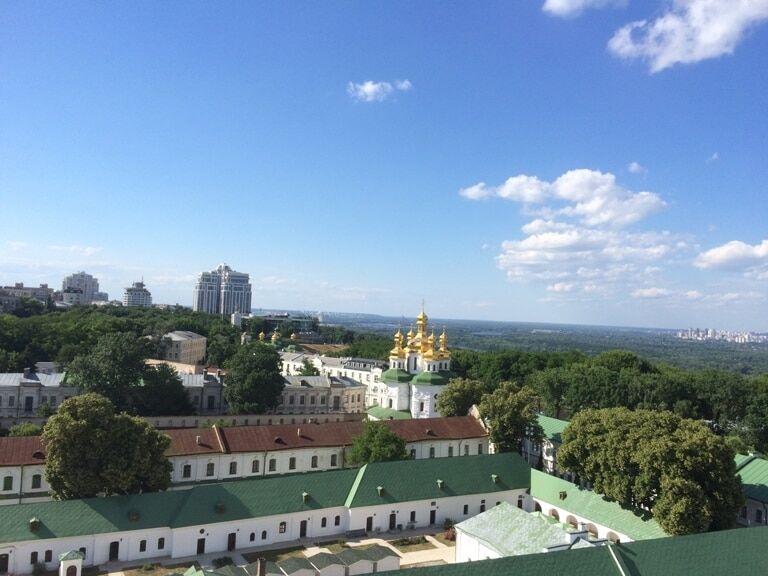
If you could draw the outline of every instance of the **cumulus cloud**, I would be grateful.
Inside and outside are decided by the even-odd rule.
[[[76,255],[89,257],[96,254],[102,250],[102,247],[86,246],[74,244],[72,245],[52,245],[46,246],[50,251],[63,252]]]
[[[558,282],[547,286],[547,291],[554,292],[569,292],[573,290],[575,284],[571,283]]]
[[[760,265],[768,265],[768,239],[756,245],[750,245],[740,241],[732,241],[699,254],[693,264],[700,269],[715,269],[735,271],[746,271]]]
[[[646,299],[653,299],[662,298],[670,295],[672,293],[667,289],[656,287],[650,287],[648,288],[643,288],[634,290],[631,295],[635,298]]]
[[[406,79],[404,80],[396,80],[392,83],[387,81],[376,81],[368,80],[361,83],[348,82],[347,87],[347,93],[355,102],[381,102],[397,91],[408,91],[412,89],[412,83]]]
[[[707,158],[706,163],[709,164],[716,162],[719,160],[719,154],[718,152],[714,152]]]
[[[703,295],[700,291],[696,290],[685,291],[684,295],[687,299],[692,300],[697,300],[702,299]]]
[[[622,6],[626,4],[626,0],[545,0],[543,7],[544,11],[556,16],[565,17],[578,15],[583,11],[590,8],[600,8],[610,6]]]
[[[635,174],[645,174],[648,172],[647,168],[643,166],[639,163],[635,161],[633,161],[628,164],[627,168],[630,173]]]
[[[468,199],[475,200],[496,197],[530,205],[543,203],[547,201],[566,203],[564,207],[558,209],[552,206],[546,207],[542,212],[551,215],[569,216],[578,218],[582,224],[589,226],[609,225],[613,227],[623,227],[634,223],[663,208],[666,204],[656,193],[644,191],[632,192],[618,185],[613,174],[586,169],[575,169],[567,172],[551,182],[544,181],[535,176],[519,175],[511,177],[499,186],[490,186],[483,182],[459,190],[460,195]]]
[[[651,20],[641,20],[629,23],[618,30],[608,43],[609,50],[618,57],[628,59],[641,59],[647,61],[652,74],[678,64],[688,64],[732,53],[750,29],[768,19],[768,0],[672,0],[659,16]]]

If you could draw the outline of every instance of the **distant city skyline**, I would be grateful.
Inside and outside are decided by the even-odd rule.
[[[60,285],[65,277],[83,269],[114,299],[142,276],[154,302],[190,306],[197,274],[225,261],[251,276],[253,307],[370,313],[409,318],[425,299],[430,317],[670,328],[709,326],[732,331],[768,332],[768,113],[768,11],[763,3],[567,0],[475,4],[422,2],[291,4],[88,3],[10,2],[3,4],[0,22],[0,211],[0,285]]]

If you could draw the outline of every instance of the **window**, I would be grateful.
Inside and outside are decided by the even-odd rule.
[[[8,398],[8,407],[14,407],[15,403],[15,397],[12,396]]]
[[[388,408],[392,408],[393,406],[393,401],[390,397],[390,399],[388,399]]]
[[[276,459],[273,458],[269,460],[269,464],[268,468],[270,472],[272,472],[276,471]]]
[[[324,396],[323,395],[320,399],[320,403],[321,405],[325,405],[326,403],[326,397]]]
[[[466,515],[468,514],[468,506],[469,505],[465,504],[463,506],[463,514]]]
[[[191,476],[191,465],[189,464],[185,464],[182,469],[182,477],[185,478],[190,478]]]
[[[423,412],[424,410],[424,402],[420,402],[419,407],[419,412]]]
[[[259,460],[255,459],[252,462],[252,473],[259,473]]]
[[[763,511],[759,509],[755,511],[755,519],[756,523],[761,524],[763,523]]]
[[[254,542],[256,536],[254,532],[251,533],[249,538],[250,542]]]
[[[30,564],[32,564],[33,565],[38,563],[38,552],[35,551],[30,554]]]
[[[86,549],[85,547],[81,547],[79,550],[83,555],[85,560],[86,554]]]
[[[477,447],[477,454],[483,454],[483,444],[481,443],[479,443]]]
[[[325,517],[324,516],[321,520],[321,527],[324,528],[327,526],[327,518]]]
[[[163,550],[165,546],[165,541],[164,537],[159,537],[157,543],[157,549],[159,550]]]
[[[305,397],[306,396],[303,395],[299,396],[299,403],[300,405],[304,405],[305,403]]]
[[[46,550],[44,556],[44,561],[47,563],[52,561],[52,550]]]
[[[285,522],[281,522],[279,525],[279,533],[285,533],[287,528],[287,523]]]
[[[485,500],[481,500],[480,509],[480,513],[484,512],[486,508]]]
[[[467,456],[469,455],[469,447],[466,443],[464,446],[464,455]]]
[[[144,552],[146,551],[146,547],[147,541],[145,540],[141,540],[139,546],[139,550],[140,552]]]
[[[411,523],[415,523],[416,521],[416,511],[411,511],[410,514],[409,520]]]
[[[234,475],[237,474],[237,462],[230,462],[229,467],[229,473],[230,475]]]
[[[434,447],[430,447],[429,452],[429,458],[435,458],[435,449]]]
[[[208,463],[206,467],[206,476],[210,476],[209,477],[214,475],[214,463]]]
[[[339,526],[340,524],[340,517],[338,514],[334,519],[334,524],[335,526]]]
[[[3,480],[3,489],[4,491],[8,491],[13,489],[13,477],[11,476],[5,476]]]
[[[317,468],[318,466],[318,457],[316,456],[312,456],[311,461],[311,468]]]
[[[295,403],[295,399],[294,395],[290,395],[289,398],[289,404],[292,405]]]
[[[448,457],[452,457],[454,455],[454,451],[453,446],[449,446],[448,449]]]
[[[296,467],[296,458],[294,457],[290,457],[289,460],[289,470],[294,470]]]
[[[314,405],[316,402],[316,398],[315,396],[311,396],[310,399],[310,404]]]
[[[332,467],[336,467],[337,465],[337,456],[336,454],[332,454],[330,460],[330,466]]]
[[[267,538],[267,531],[265,530],[263,530],[261,534],[261,540],[266,540]]]
[[[410,455],[409,455],[411,459],[415,459],[416,457],[416,451],[413,447],[411,450],[410,448]]]
[[[50,399],[50,405],[51,407],[55,407],[56,405],[56,398],[55,396],[51,396]]]
[[[40,489],[41,487],[41,475],[39,474],[35,474],[32,476],[31,487],[33,489]]]
[[[746,519],[747,519],[747,507],[745,506],[744,505],[741,509],[741,518]]]

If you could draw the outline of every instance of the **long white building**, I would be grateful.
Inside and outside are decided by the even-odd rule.
[[[221,264],[213,271],[200,273],[194,289],[193,302],[193,311],[231,316],[234,312],[250,313],[251,307],[251,287],[248,274],[235,271],[225,264]]]

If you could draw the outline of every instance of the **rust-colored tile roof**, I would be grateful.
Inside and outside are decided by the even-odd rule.
[[[30,436],[28,437],[0,437],[0,466],[13,466],[39,464],[44,464],[45,461],[44,454],[45,453],[40,436]],[[36,452],[39,457],[34,457]]]
[[[162,432],[171,437],[171,444],[169,448],[166,452],[166,456],[174,456],[203,454],[220,453],[221,449],[214,428],[197,428],[195,429],[181,429],[165,430]],[[199,443],[197,440],[199,436]]]
[[[407,442],[434,440],[447,440],[467,438],[483,438],[487,436],[487,432],[479,422],[473,416],[462,416],[458,417],[442,417],[426,419],[396,420],[387,420],[383,421],[390,429]]]

